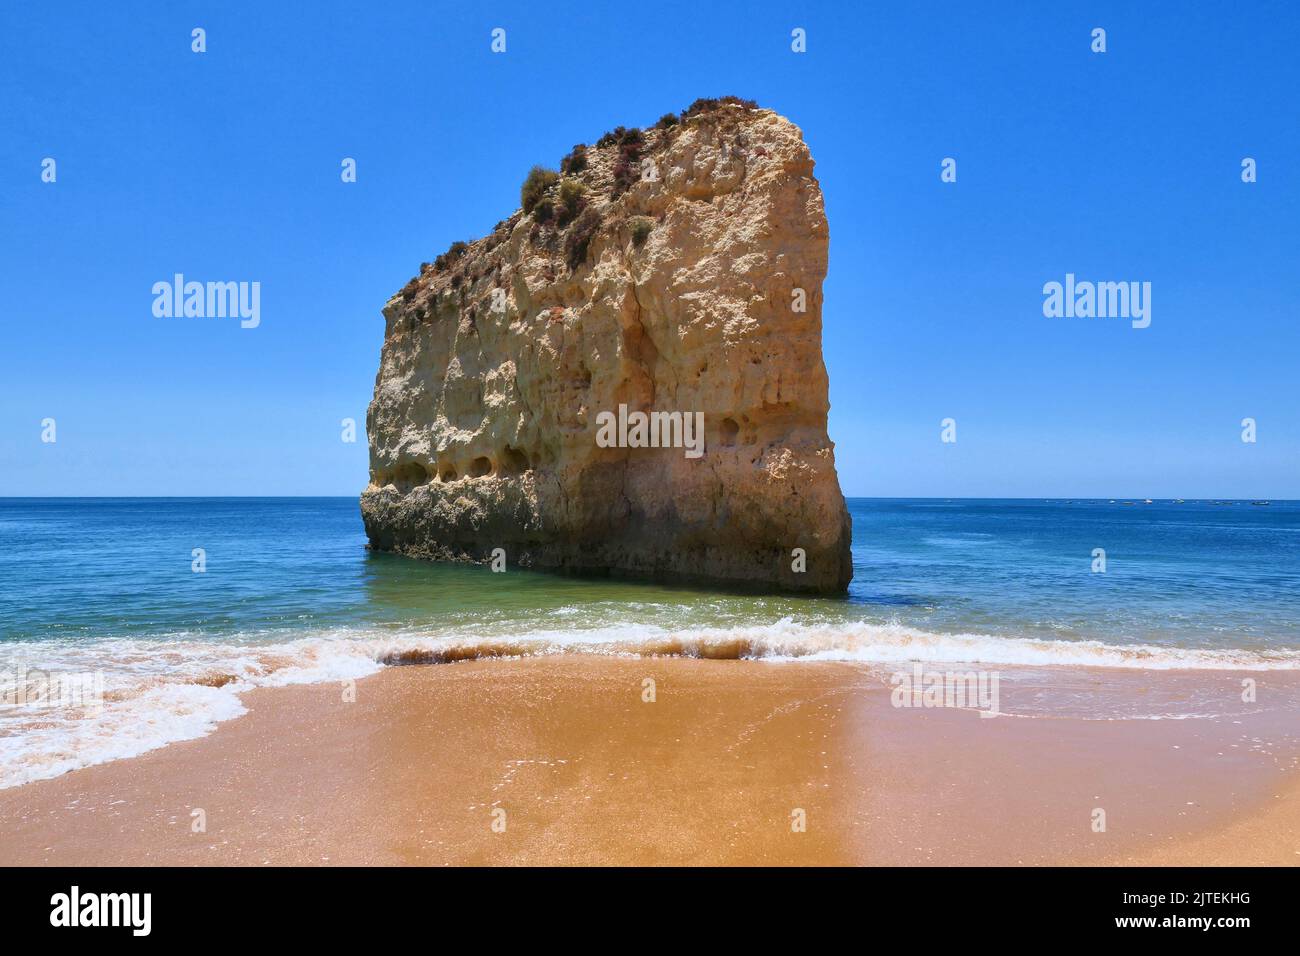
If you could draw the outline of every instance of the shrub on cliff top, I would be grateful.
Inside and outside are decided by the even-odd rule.
[[[655,222],[652,218],[645,216],[637,216],[628,221],[633,242],[635,246],[639,247],[644,244],[653,229]]]
[[[555,213],[558,224],[563,226],[574,220],[586,205],[586,189],[578,180],[566,176],[561,182],[558,192],[559,200],[555,208]]]
[[[598,231],[601,223],[601,216],[592,208],[586,208],[570,228],[565,238],[565,248],[566,260],[571,270],[575,270],[586,259],[591,241]]]
[[[683,120],[699,114],[716,110],[724,106],[736,106],[748,111],[759,108],[756,101],[733,96],[725,96],[717,98],[697,98],[682,114]]]
[[[619,127],[615,131],[619,153],[613,168],[613,178],[612,197],[617,198],[629,189],[639,179],[639,162],[645,141],[641,130],[635,128],[630,130]]]
[[[433,267],[435,271],[444,271],[465,255],[468,249],[468,244],[462,241],[456,241],[451,244],[447,251],[440,255],[434,260]]]
[[[666,129],[678,124],[679,120],[676,114],[670,112],[663,115],[656,123],[654,128],[661,129]]]
[[[612,131],[605,133],[597,142],[597,146],[602,148],[616,145],[621,147],[634,145],[639,147],[644,141],[644,136],[639,128],[627,128],[619,126]]]
[[[531,212],[537,205],[545,193],[559,178],[559,173],[538,165],[531,168],[521,188],[521,204],[525,213]]]
[[[563,174],[574,175],[584,171],[587,167],[586,145],[578,144],[561,160],[560,169]]]
[[[613,184],[611,194],[613,198],[617,198],[629,189],[639,179],[639,163],[641,146],[639,142],[625,144],[620,147],[619,156],[613,168]]]

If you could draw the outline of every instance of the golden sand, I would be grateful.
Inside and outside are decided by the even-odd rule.
[[[970,710],[894,708],[879,675],[857,665],[569,656],[389,668],[356,684],[354,702],[340,684],[257,690],[245,696],[250,712],[205,738],[0,792],[0,864],[813,864],[1300,863],[1300,799],[1289,757],[1242,745],[1295,715],[1183,721],[982,718]],[[1098,807],[1106,811],[1106,832],[1092,829]]]

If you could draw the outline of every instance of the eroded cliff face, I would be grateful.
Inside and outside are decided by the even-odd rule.
[[[796,125],[770,111],[723,103],[699,110],[664,128],[608,133],[597,146],[566,156],[567,176],[544,188],[538,205],[515,214],[484,239],[454,246],[388,302],[380,368],[368,417],[371,475],[360,505],[372,548],[440,559],[487,561],[499,547],[508,565],[665,579],[756,583],[765,587],[835,593],[851,580],[850,520],[840,491],[827,429],[828,383],[821,352],[821,288],[827,266],[828,231],[812,159]],[[628,411],[703,413],[704,450],[698,458],[682,447],[602,447],[598,432],[622,404]]]

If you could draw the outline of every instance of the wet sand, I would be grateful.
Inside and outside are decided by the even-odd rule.
[[[249,714],[224,724],[209,737],[0,792],[0,864],[130,865],[399,864],[1287,864],[1300,864],[1300,797],[1296,712],[1288,706],[1193,720],[1095,720],[1078,716],[982,717],[972,710],[896,708],[882,672],[853,664],[569,656],[394,667],[356,683],[354,702],[339,683],[259,690],[245,695]],[[1236,675],[1156,675],[1143,679],[1160,687],[1185,678],[1189,695],[1232,697]],[[1003,709],[1044,697],[1041,682],[1013,686]],[[1295,694],[1296,678],[1283,674],[1260,682]],[[1076,673],[1075,688],[1113,679]],[[1106,811],[1105,833],[1092,829],[1097,808]],[[654,680],[654,702],[644,702],[646,678]]]

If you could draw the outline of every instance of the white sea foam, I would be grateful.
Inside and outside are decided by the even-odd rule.
[[[0,644],[0,676],[36,669],[52,673],[103,673],[105,693],[103,707],[84,709],[0,705],[0,788],[52,777],[73,769],[141,754],[175,741],[198,738],[245,712],[240,695],[255,687],[349,680],[375,673],[386,664],[447,662],[483,658],[575,653],[798,661],[969,663],[1008,667],[1085,667],[1135,670],[1300,670],[1300,651],[1196,648],[927,632],[903,625],[860,622],[808,623],[785,619],[771,624],[730,628],[670,628],[642,624],[507,632],[500,626],[437,635],[415,630],[334,629],[302,636],[256,635],[228,641],[183,634],[167,639],[114,639]]]
[[[202,737],[212,732],[218,722],[240,716],[246,711],[234,689],[180,683],[155,686],[127,699],[109,702],[97,710],[45,715],[43,719],[27,719],[0,709],[0,788],[53,777],[74,769],[139,755],[174,742]]]

